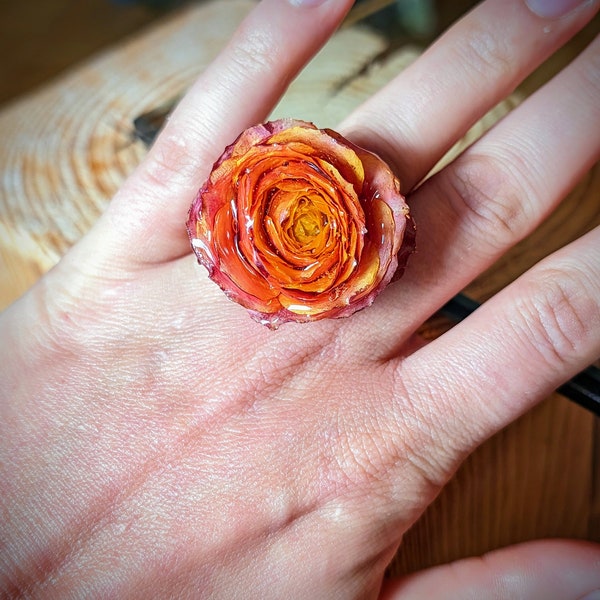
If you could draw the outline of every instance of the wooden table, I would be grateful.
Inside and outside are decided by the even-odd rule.
[[[117,188],[144,155],[147,148],[132,135],[133,118],[168,101],[175,91],[184,90],[215,55],[254,2],[250,0],[220,0],[177,13],[157,26],[75,68],[37,92],[13,103],[0,112],[0,170],[2,181],[0,196],[0,309],[19,296],[89,229]],[[438,498],[407,535],[392,568],[395,573],[406,572],[530,539],[553,536],[600,540],[600,425],[592,415],[556,394],[479,448],[463,465]],[[273,115],[304,118],[331,127],[418,55],[418,49],[402,48],[364,70],[386,49],[387,41],[374,31],[354,27],[340,31],[292,87]],[[600,165],[596,165],[549,220],[471,285],[467,292],[481,301],[489,297],[544,256],[600,223]],[[520,87],[519,91],[475,126],[468,139],[477,136],[568,61],[599,30],[597,21]],[[424,331],[435,336],[447,323],[433,317]]]

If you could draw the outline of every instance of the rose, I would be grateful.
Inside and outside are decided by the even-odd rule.
[[[382,160],[330,130],[319,130],[313,124],[297,120],[285,119],[252,127],[241,134],[219,159],[190,209],[187,228],[198,261],[208,269],[210,278],[218,284],[230,298],[247,308],[254,318],[274,328],[286,321],[304,322],[330,317],[345,317],[371,304],[376,296],[393,279],[403,272],[408,256],[414,248],[414,227],[397,179]]]

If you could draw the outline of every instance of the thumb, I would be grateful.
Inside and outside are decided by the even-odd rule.
[[[461,560],[413,574],[399,579],[392,579],[384,582],[380,600],[440,600],[499,600],[503,599],[534,600],[600,600],[600,546],[585,541],[545,540],[526,543],[491,552],[480,557]]]

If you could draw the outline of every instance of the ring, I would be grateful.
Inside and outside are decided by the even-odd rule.
[[[228,297],[246,308],[254,319],[272,328],[286,322],[306,322],[329,318],[346,317],[368,306],[387,285],[402,274],[415,245],[415,228],[398,180],[387,165],[378,156],[356,145],[330,129],[318,129],[314,124],[294,119],[284,119],[250,127],[223,151],[189,210],[187,229],[191,244],[199,262]]]

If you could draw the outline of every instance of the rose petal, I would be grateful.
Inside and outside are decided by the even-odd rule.
[[[310,123],[289,119],[254,126],[242,133],[232,145],[226,148],[190,209],[187,226],[192,245],[199,262],[207,268],[210,276],[230,298],[246,307],[254,318],[272,327],[287,321],[302,322],[347,316],[369,305],[389,282],[403,272],[409,255],[414,249],[414,228],[397,180],[389,168],[375,155],[353,144],[332,130],[320,130]]]

